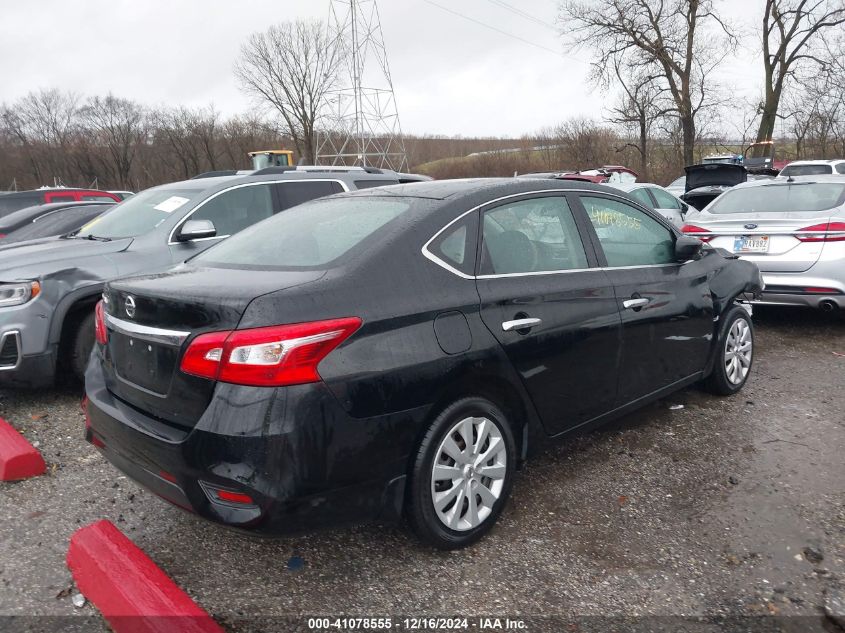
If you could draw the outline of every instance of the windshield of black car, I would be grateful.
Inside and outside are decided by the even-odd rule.
[[[733,189],[729,190],[716,199],[706,210],[712,214],[815,212],[830,209],[842,205],[845,200],[845,183],[803,183],[797,182],[789,184],[777,184]]]
[[[167,219],[174,212],[180,209],[201,195],[202,190],[179,190],[171,188],[156,188],[147,190],[135,195],[119,204],[109,211],[97,217],[82,227],[77,235],[82,238],[95,237],[114,239],[143,235],[154,229]]]
[[[203,265],[239,266],[269,268],[311,268],[325,266],[353,249],[411,207],[410,198],[386,198],[371,196],[350,196],[312,201],[287,210],[245,229],[194,258],[192,262]]]
[[[828,175],[833,173],[833,168],[829,165],[788,165],[781,171],[779,175],[784,176],[797,176],[820,175]]]

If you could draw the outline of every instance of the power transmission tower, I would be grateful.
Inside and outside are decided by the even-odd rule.
[[[330,0],[329,34],[340,60],[339,86],[327,92],[322,111],[320,130],[318,134],[317,163],[332,165],[356,165],[407,171],[408,164],[377,6],[376,0]]]

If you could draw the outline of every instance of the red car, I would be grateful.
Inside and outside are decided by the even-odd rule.
[[[636,182],[639,176],[635,171],[623,166],[609,165],[594,169],[579,171],[547,172],[540,172],[523,174],[519,177],[531,177],[570,180],[589,182],[598,184],[609,183],[615,183]]]
[[[118,196],[110,192],[92,189],[64,188],[41,188],[41,189],[13,192],[0,193],[0,217],[21,209],[40,204],[60,202],[120,202],[121,200]]]

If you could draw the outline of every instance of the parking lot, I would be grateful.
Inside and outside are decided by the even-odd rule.
[[[0,484],[0,615],[73,617],[86,630],[108,630],[92,606],[74,607],[72,581],[64,561],[70,535],[76,528],[101,518],[110,519],[228,630],[252,630],[274,621],[278,630],[307,630],[304,615],[427,615],[564,616],[783,616],[800,631],[835,630],[824,614],[824,601],[840,596],[845,560],[845,324],[812,312],[757,309],[757,355],[751,381],[738,396],[721,400],[691,388],[602,430],[557,446],[529,463],[517,479],[510,505],[490,536],[467,550],[444,553],[429,550],[393,526],[364,526],[278,540],[261,540],[222,529],[171,507],[120,474],[82,439],[81,391],[69,386],[33,393],[0,391],[0,413],[39,448],[48,464],[48,475],[21,482]]]

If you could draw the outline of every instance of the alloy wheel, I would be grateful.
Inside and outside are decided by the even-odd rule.
[[[732,325],[726,338],[724,357],[725,372],[729,382],[734,385],[739,385],[746,379],[751,365],[753,346],[750,326],[745,319],[739,318]]]
[[[485,417],[467,417],[456,423],[448,432],[438,447],[432,468],[431,479],[431,497],[437,516],[446,527],[458,531],[467,531],[479,526],[489,517],[502,493],[507,472],[507,449],[500,430],[494,422]]]

